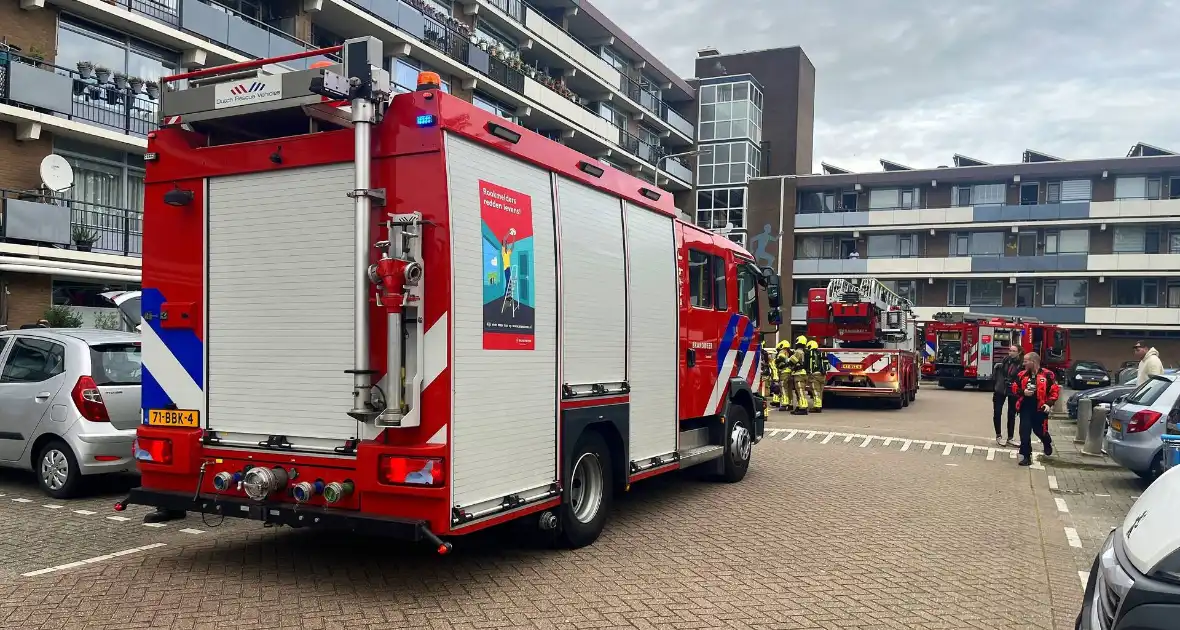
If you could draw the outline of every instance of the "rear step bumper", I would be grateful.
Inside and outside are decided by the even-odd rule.
[[[143,505],[168,510],[191,512],[261,521],[265,523],[298,527],[315,527],[346,530],[359,533],[386,536],[414,542],[425,541],[437,544],[442,542],[430,531],[427,521],[384,517],[310,506],[295,506],[283,503],[259,503],[237,497],[213,497],[203,495],[195,499],[192,494],[149,490],[142,488],[133,488],[127,498],[115,506],[118,511],[127,505]]]

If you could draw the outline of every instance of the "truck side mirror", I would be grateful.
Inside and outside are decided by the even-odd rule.
[[[782,313],[781,309],[777,307],[774,307],[769,310],[767,317],[768,319],[768,323],[779,327],[782,323]]]
[[[772,310],[781,308],[782,304],[780,277],[769,267],[763,267],[762,272],[766,284],[767,298],[769,306]]]

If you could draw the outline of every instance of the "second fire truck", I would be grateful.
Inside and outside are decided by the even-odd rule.
[[[982,389],[993,388],[995,370],[1009,354],[1013,347],[1019,344],[1024,352],[1037,352],[1046,368],[1053,369],[1061,380],[1070,361],[1069,331],[1059,326],[1044,323],[1035,318],[972,313],[939,312],[924,327],[925,345],[931,357],[922,366],[923,377],[936,379],[941,387],[960,390],[972,384]]]
[[[820,341],[830,363],[824,390],[825,396],[883,398],[892,408],[906,407],[916,399],[919,376],[916,323],[910,302],[873,278],[840,278],[831,280],[826,288],[810,289],[807,316],[807,335]]]

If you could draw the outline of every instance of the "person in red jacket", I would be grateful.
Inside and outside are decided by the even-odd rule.
[[[1048,416],[1060,394],[1060,388],[1056,381],[1056,375],[1050,370],[1041,368],[1040,357],[1037,353],[1027,353],[1023,361],[1024,369],[1018,373],[1011,387],[1011,392],[1016,398],[1016,407],[1020,420],[1020,466],[1027,466],[1031,464],[1031,434],[1035,434],[1042,442],[1045,456],[1051,456],[1053,451],[1052,441],[1048,428]]]

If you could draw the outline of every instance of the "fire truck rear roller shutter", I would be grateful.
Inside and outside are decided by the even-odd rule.
[[[532,496],[532,490],[550,485],[556,478],[557,355],[554,223],[550,174],[452,134],[447,136],[446,147],[454,279],[452,289],[453,352],[452,445],[452,504],[465,508],[511,495]],[[484,253],[480,206],[480,179],[507,188],[531,198],[534,235],[534,277],[530,279],[535,300],[534,350],[483,350],[483,303]]]
[[[629,259],[629,287],[630,397],[629,456],[632,461],[669,454],[677,449],[678,310],[676,248],[673,220],[627,203],[627,247]]]

